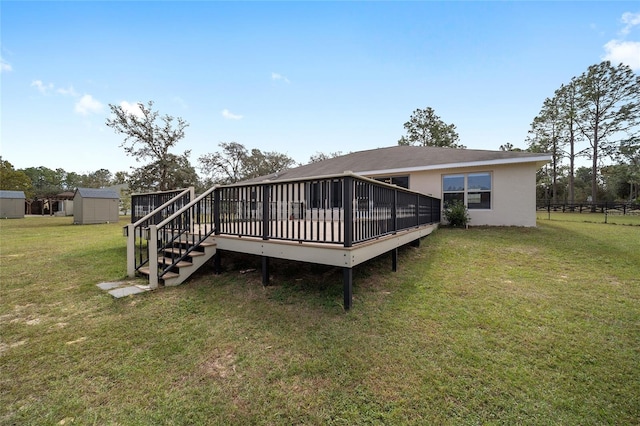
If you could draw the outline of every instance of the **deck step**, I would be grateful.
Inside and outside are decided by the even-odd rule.
[[[164,251],[167,253],[171,253],[180,256],[185,253],[185,250],[183,249],[178,248],[174,247],[175,248],[166,248]],[[193,257],[200,256],[204,256],[205,254],[206,253],[194,250],[188,254],[188,256]]]
[[[167,279],[178,278],[180,275],[176,273],[170,271],[165,273],[162,277],[162,279]],[[137,270],[142,274],[148,276],[150,273],[149,267],[142,267]]]
[[[164,265],[170,265],[173,263],[173,259],[169,257],[159,257],[158,259],[158,263]],[[183,260],[178,262],[173,266],[180,268],[190,266],[194,265],[192,264],[194,263]]]
[[[198,246],[203,247],[209,247],[216,246],[216,242],[204,241],[200,243],[199,242]],[[175,242],[177,243],[182,244],[194,244],[193,241],[182,239],[179,240]]]

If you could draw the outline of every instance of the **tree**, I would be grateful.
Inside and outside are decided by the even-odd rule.
[[[214,153],[210,153],[200,156],[198,159],[202,173],[206,175],[209,183],[217,183],[224,184],[235,183],[242,179],[242,167],[246,157],[248,156],[248,151],[242,144],[235,142],[220,142],[219,147],[223,150]]]
[[[462,149],[467,148],[463,145],[459,144],[459,136],[456,131],[456,126],[453,124],[445,124],[431,107],[424,109],[416,109],[404,125],[407,134],[401,137],[398,142],[398,145],[409,145],[457,148]]]
[[[250,179],[262,176],[264,176],[284,170],[294,165],[295,161],[287,155],[275,152],[263,152],[258,149],[252,149],[251,154],[244,159],[243,170],[243,179]]]
[[[592,202],[597,202],[598,185],[597,178],[601,157],[614,157],[620,141],[628,137],[629,132],[638,132],[636,127],[640,122],[640,77],[635,75],[629,66],[621,64],[614,68],[609,61],[604,61],[598,64],[590,66],[587,71],[575,80],[577,95],[577,126],[582,134],[589,142],[591,148],[588,155],[592,162],[592,175],[591,188]]]
[[[335,152],[326,153],[318,152],[314,153],[316,154],[311,155],[307,164],[310,164],[322,161],[333,158],[338,157],[343,155],[342,151],[337,151]]]
[[[190,163],[187,155],[177,156],[170,153],[165,156],[163,160],[158,160],[136,169],[136,171],[130,175],[128,180],[129,190],[133,192],[148,191],[163,191],[169,189],[185,188],[198,185],[198,176],[194,168]]]
[[[64,184],[66,173],[63,169],[59,169],[53,170],[43,166],[38,167],[30,167],[22,170],[31,180],[34,192],[34,196],[38,198],[47,198],[52,197],[64,191]]]
[[[516,147],[512,144],[508,142],[506,144],[500,145],[499,150],[502,151],[508,151],[521,152],[522,150],[523,149],[519,148]]]
[[[558,174],[563,154],[562,147],[565,142],[561,137],[564,126],[564,122],[558,107],[557,97],[545,99],[543,106],[539,114],[534,119],[531,125],[528,138],[529,150],[535,152],[548,152],[552,154],[552,160],[550,173],[551,187],[551,200],[554,204],[558,202],[558,190],[557,186]]]
[[[142,103],[137,104],[140,113],[131,113],[120,106],[109,104],[113,117],[106,120],[106,125],[111,128],[117,133],[125,136],[124,141],[120,146],[125,149],[126,154],[134,158],[139,162],[150,161],[147,165],[133,170],[130,175],[132,182],[140,183],[154,181],[154,187],[141,187],[137,189],[152,189],[164,191],[172,188],[173,182],[181,179],[171,175],[178,172],[180,168],[188,158],[190,151],[186,151],[181,155],[176,155],[169,152],[185,135],[185,129],[189,124],[181,118],[177,118],[167,115],[159,117],[159,112],[153,110],[153,101],[149,101],[146,106]],[[152,181],[147,174],[152,171],[158,175]]]
[[[23,191],[28,199],[33,196],[33,188],[31,180],[23,171],[15,170],[13,166],[9,161],[3,160],[0,155],[0,189],[4,190]]]
[[[218,145],[223,149],[217,152],[203,155],[198,159],[200,165],[200,169],[207,177],[208,184],[229,184],[244,180],[279,172],[288,168],[295,164],[294,160],[286,155],[275,152],[263,152],[258,149],[252,149],[250,153],[242,144],[235,142],[222,142]]]
[[[100,169],[85,176],[84,175],[83,184],[84,187],[93,188],[103,188],[112,185],[112,175],[110,171],[106,169]]]
[[[629,185],[629,200],[639,199],[640,195],[640,138],[636,137],[625,141],[621,142],[618,151],[618,158],[622,165],[626,166],[627,174],[627,182]]]

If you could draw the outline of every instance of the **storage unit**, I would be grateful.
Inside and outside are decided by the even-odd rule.
[[[0,218],[24,218],[25,214],[25,195],[23,191],[0,190]]]
[[[91,224],[117,222],[119,219],[119,195],[115,190],[111,189],[77,188],[73,200],[74,224]]]

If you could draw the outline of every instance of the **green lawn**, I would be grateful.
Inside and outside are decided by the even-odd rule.
[[[541,219],[537,229],[499,228],[441,229],[423,240],[420,248],[402,248],[397,273],[391,272],[389,255],[369,262],[354,269],[354,306],[350,312],[343,312],[341,271],[335,268],[278,261],[272,263],[272,286],[262,288],[258,259],[228,255],[222,260],[227,272],[216,277],[208,267],[184,285],[117,300],[96,287],[98,282],[122,279],[126,270],[125,239],[118,224],[73,226],[69,217],[0,220],[0,424],[243,424],[541,424],[638,424],[640,420],[640,227]],[[258,267],[257,271],[241,274],[244,270]]]

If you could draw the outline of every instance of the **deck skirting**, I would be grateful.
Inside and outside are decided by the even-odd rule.
[[[340,267],[352,268],[375,257],[412,242],[430,234],[437,228],[438,224],[429,224],[395,233],[349,247],[338,244],[287,241],[279,240],[263,240],[259,238],[222,235],[216,235],[215,240],[218,249],[261,256],[314,263]]]

